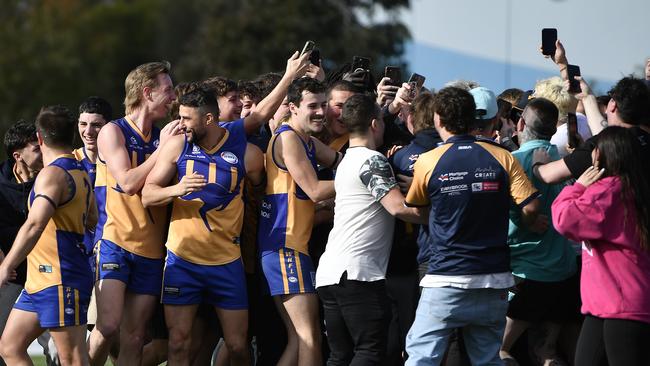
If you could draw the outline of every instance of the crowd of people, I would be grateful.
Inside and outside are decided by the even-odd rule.
[[[104,365],[109,358],[118,365],[324,365],[650,365],[650,179],[650,58],[646,63],[646,80],[625,76],[604,96],[596,96],[582,78],[570,79],[565,49],[558,40],[550,59],[557,65],[559,76],[540,81],[530,90],[512,88],[497,94],[473,81],[453,81],[436,91],[384,75],[376,82],[368,67],[347,64],[327,74],[310,52],[292,54],[283,73],[267,73],[249,81],[234,81],[223,76],[173,85],[169,62],[152,62],[135,67],[125,79],[124,117],[115,119],[112,106],[101,97],[88,97],[79,107],[78,116],[62,105],[43,106],[34,122],[18,121],[3,138],[8,158],[0,167],[1,242],[0,269],[0,355],[7,365],[31,364],[27,348],[37,338],[52,365]],[[73,150],[76,128],[84,146]],[[580,90],[570,92],[570,82],[579,82]],[[172,118],[161,130],[155,124]]]

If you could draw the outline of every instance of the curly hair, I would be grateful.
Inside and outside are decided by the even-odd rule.
[[[35,124],[20,120],[12,125],[6,132],[4,136],[4,143],[6,154],[11,159],[14,152],[23,148],[29,143],[38,141],[37,140]]]
[[[475,116],[476,105],[472,96],[468,91],[454,87],[445,87],[434,95],[434,112],[439,115],[441,126],[454,135],[467,134],[473,125]]]
[[[295,79],[290,85],[288,89],[287,98],[288,102],[293,104],[299,106],[302,99],[302,95],[303,91],[308,91],[314,94],[321,94],[326,92],[326,88],[324,84],[319,81],[315,79],[310,78],[306,78]]]
[[[553,77],[538,81],[535,86],[533,97],[537,98],[540,97],[549,100],[555,104],[559,113],[558,119],[562,120],[566,118],[568,112],[577,105],[577,99],[571,94],[568,91],[565,87],[565,82],[559,77]]]
[[[203,82],[203,83],[206,88],[214,93],[215,98],[222,97],[228,93],[234,91],[238,91],[238,84],[234,81],[230,79],[223,77],[216,76],[208,79]]]

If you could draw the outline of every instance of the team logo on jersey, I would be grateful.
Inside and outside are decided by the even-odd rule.
[[[192,154],[199,154],[200,152],[200,148],[196,145],[195,144],[192,148]]]
[[[64,309],[65,314],[69,315],[73,315],[74,313],[74,309],[70,308],[65,308],[65,311]]]
[[[475,171],[474,176],[475,178],[484,179],[496,179],[497,177],[497,171],[493,169],[490,167],[486,168],[477,168]]]
[[[133,136],[131,136],[130,139],[131,144],[136,145],[137,145],[137,141],[135,137]]]
[[[298,282],[298,279],[297,278],[292,276],[293,277],[288,277],[288,281],[292,283],[294,283]]]
[[[153,146],[156,148],[158,148],[159,144],[159,140],[157,139],[153,141]]]
[[[231,164],[236,164],[238,163],[238,159],[236,155],[234,153],[227,151],[225,151],[221,153],[221,158],[227,162]]]
[[[441,174],[438,178],[439,181],[448,181],[449,179],[449,175],[447,174]]]

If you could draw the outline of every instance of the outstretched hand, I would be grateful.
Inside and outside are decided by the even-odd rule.
[[[558,39],[555,44],[556,48],[554,55],[544,55],[545,58],[551,58],[554,63],[560,66],[564,66],[568,65],[568,61],[566,56],[566,52],[564,47],[560,40]],[[541,44],[539,49],[541,53],[543,51]]]
[[[294,76],[291,78],[296,79],[302,77],[308,70],[311,63],[309,58],[310,56],[310,52],[306,52],[301,57],[297,50],[287,61],[286,72],[284,74]]]

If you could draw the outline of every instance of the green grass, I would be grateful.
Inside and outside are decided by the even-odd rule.
[[[46,366],[46,361],[45,356],[36,356],[32,355],[31,358],[34,364],[34,366]],[[107,361],[105,365],[108,366],[113,366],[113,364],[109,361]]]

